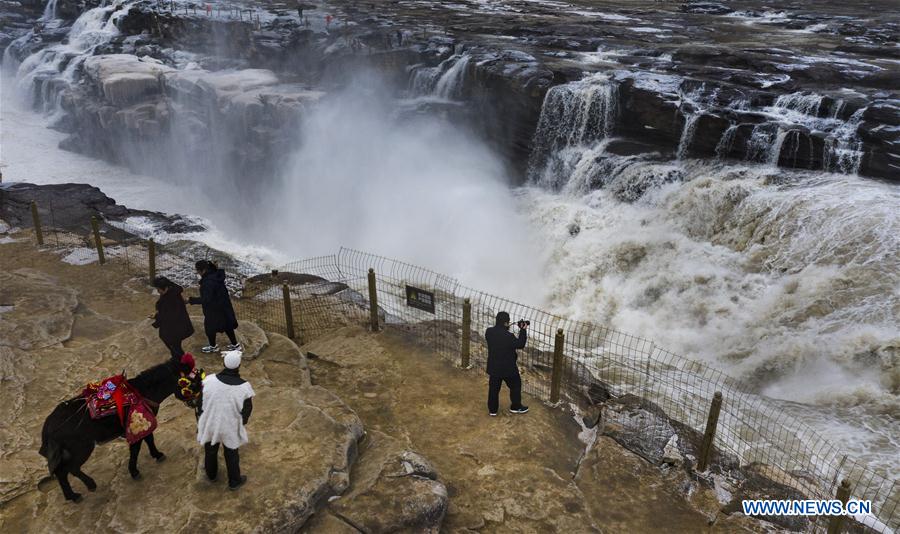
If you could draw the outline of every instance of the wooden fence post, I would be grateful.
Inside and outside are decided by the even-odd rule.
[[[37,243],[40,247],[44,244],[42,231],[40,219],[36,202],[32,200],[31,205],[31,209],[33,221]]]
[[[469,367],[470,359],[471,322],[471,304],[470,299],[466,298],[463,302],[462,333],[461,358],[461,367],[465,369]]]
[[[702,444],[697,468],[700,473],[707,469],[712,453],[715,436],[722,403],[722,392],[715,392],[710,408],[708,419]]]
[[[156,277],[156,247],[155,242],[153,238],[150,238],[148,244],[148,257],[149,277],[152,282]]]
[[[845,507],[849,499],[851,491],[851,484],[849,480],[844,479],[836,491],[836,499],[840,501]],[[843,528],[845,517],[843,514],[830,517],[827,529],[827,534],[839,534]]]
[[[377,290],[376,283],[376,277],[374,269],[370,268],[368,272],[368,283],[370,307],[370,319],[372,331],[375,332],[379,331],[378,315]]]
[[[283,283],[283,300],[285,316],[287,336],[291,339],[295,339],[295,333],[292,308],[291,303],[290,289],[287,283]]]
[[[554,404],[558,403],[560,398],[560,389],[563,361],[564,334],[562,329],[558,329],[555,338],[552,373],[551,378],[550,402]]]
[[[102,265],[105,264],[105,256],[99,228],[99,223],[96,217],[92,215],[91,220],[91,224],[96,245],[96,249],[98,254],[99,263]]]

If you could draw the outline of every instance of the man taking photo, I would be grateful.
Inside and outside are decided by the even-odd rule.
[[[497,313],[495,326],[491,327],[486,330],[485,336],[488,346],[487,372],[489,376],[489,383],[488,406],[490,416],[496,416],[499,408],[499,393],[504,381],[510,391],[510,414],[523,414],[528,412],[528,407],[521,404],[521,379],[517,365],[517,350],[525,347],[527,339],[526,330],[529,322],[523,321],[518,322],[519,331],[517,337],[510,332],[510,315],[506,312]]]

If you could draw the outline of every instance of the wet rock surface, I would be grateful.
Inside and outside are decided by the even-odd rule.
[[[91,230],[90,219],[92,215],[107,221],[124,222],[133,217],[140,217],[159,229],[172,234],[177,234],[200,231],[204,228],[196,221],[177,215],[169,215],[142,210],[134,210],[118,204],[96,187],[85,184],[62,184],[40,185],[18,182],[0,185],[0,218],[16,228],[31,228],[33,224],[31,205],[32,200],[37,204],[42,226],[80,233],[85,233]]]

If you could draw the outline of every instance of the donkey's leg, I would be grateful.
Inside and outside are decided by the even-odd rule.
[[[96,490],[97,486],[95,481],[89,476],[84,473],[80,470],[74,471],[71,473],[84,483],[88,490],[92,492]]]
[[[95,445],[93,442],[88,442],[85,446],[75,451],[70,459],[67,463],[69,472],[83,482],[89,491],[95,491],[97,486],[95,482],[92,478],[81,471],[81,468],[93,452]]]
[[[130,457],[128,467],[132,479],[137,480],[141,479],[141,474],[137,467],[137,462],[141,446],[141,441],[139,441],[129,446]]]
[[[74,492],[69,482],[68,478],[69,470],[62,464],[54,473],[57,479],[66,500],[72,501],[78,503],[82,498],[81,494]]]
[[[161,462],[165,460],[166,456],[156,448],[153,434],[152,433],[147,436],[144,439],[148,447],[149,451],[151,455],[157,462]]]

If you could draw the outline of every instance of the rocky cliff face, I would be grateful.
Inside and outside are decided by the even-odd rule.
[[[10,45],[7,57],[26,61],[19,73],[39,104],[60,107],[66,114],[59,126],[73,133],[67,147],[135,165],[185,160],[166,155],[185,148],[199,155],[200,166],[237,177],[269,175],[297,140],[297,119],[329,89],[346,83],[350,74],[366,67],[381,72],[398,92],[463,103],[448,112],[469,123],[507,157],[522,177],[535,152],[568,146],[559,130],[540,131],[542,114],[584,115],[584,122],[609,123],[580,133],[580,144],[616,137],[609,153],[655,159],[714,158],[897,179],[900,164],[900,107],[897,45],[900,25],[887,0],[854,3],[798,1],[774,10],[751,0],[649,5],[645,2],[536,2],[362,3],[339,0],[310,4],[301,22],[291,4],[259,3],[244,11],[216,9],[209,15],[189,4],[169,4],[169,9],[149,0],[125,2],[83,14],[93,5],[60,0],[55,15],[37,23],[41,32],[25,34]],[[109,35],[101,39],[77,35],[87,20]],[[68,26],[80,11],[79,24]]]

